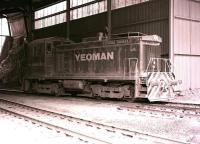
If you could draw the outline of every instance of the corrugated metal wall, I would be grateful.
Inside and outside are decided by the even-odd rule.
[[[162,56],[168,56],[169,50],[169,0],[154,0],[152,1],[138,4],[123,8],[117,9],[112,11],[112,33],[119,33],[131,31],[144,33],[149,34],[156,34],[160,35],[163,39],[162,48]],[[107,21],[106,13],[99,14],[83,18],[71,21],[70,26],[71,30],[70,37],[74,40],[79,40],[84,37],[96,36],[97,32],[104,31]],[[52,36],[66,36],[66,23],[61,24],[50,27],[37,30],[34,32],[35,38],[40,38]]]
[[[70,37],[72,40],[79,41],[83,38],[86,37],[96,36],[98,32],[103,31],[106,25],[106,13],[103,13],[99,14],[82,18],[81,19],[73,20],[70,23]],[[41,28],[43,29],[38,29],[34,31],[34,39],[44,38],[45,37],[50,37],[55,36],[66,37],[66,27],[67,29],[66,23],[63,23],[55,25],[49,27]]]
[[[177,78],[183,80],[183,84],[182,87],[183,89],[196,88],[200,88],[200,66],[199,68],[200,60],[200,3],[199,1],[191,0],[171,0],[171,7],[173,8],[172,19],[172,25],[171,29],[172,37],[172,47],[171,49],[173,50],[172,55],[174,60],[175,70],[175,74]]]
[[[130,31],[134,31],[141,32],[149,34],[156,34],[160,35],[163,39],[162,50],[161,54],[165,57],[168,57],[169,51],[175,67],[174,71],[177,78],[183,81],[182,87],[183,89],[196,88],[200,88],[200,67],[198,66],[200,62],[200,2],[193,0],[154,0],[152,1],[118,9],[112,11],[112,33],[120,33]],[[95,36],[99,32],[104,30],[106,25],[107,21],[106,13],[99,14],[83,18],[71,21],[71,32],[70,37],[75,40],[79,40],[84,37]],[[53,36],[66,36],[66,23],[61,24],[46,28],[37,30],[34,32],[35,38],[39,38]]]
[[[130,31],[136,31],[148,34],[156,34],[162,37],[163,39],[162,48],[162,52],[160,53],[164,56],[168,56],[169,50],[169,4],[168,0],[156,0],[148,2],[135,5],[124,8],[118,9],[113,11],[112,20],[112,29],[114,33],[118,33]]]

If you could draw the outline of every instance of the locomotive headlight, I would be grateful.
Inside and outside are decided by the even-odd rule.
[[[162,42],[162,38],[157,35],[153,35],[153,39],[156,41],[161,43]]]

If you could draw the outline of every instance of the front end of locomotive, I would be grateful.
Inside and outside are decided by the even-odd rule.
[[[157,101],[168,101],[175,98],[175,97],[179,92],[177,89],[177,85],[181,84],[181,83],[180,79],[179,81],[175,80],[175,76],[173,72],[172,71],[172,65],[169,59],[163,58],[160,57],[161,46],[160,45],[162,41],[162,40],[159,36],[155,35],[149,35],[145,36],[142,36],[140,40],[139,61],[138,74],[138,78],[136,79],[135,86],[135,98],[147,98],[150,102]]]

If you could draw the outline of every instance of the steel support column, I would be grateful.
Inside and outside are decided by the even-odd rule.
[[[70,0],[66,0],[66,22],[67,26],[66,31],[66,35],[67,39],[70,39]]]
[[[108,31],[108,39],[112,38],[111,37],[111,28],[112,30],[111,23],[111,4],[112,0],[107,0],[107,17]]]

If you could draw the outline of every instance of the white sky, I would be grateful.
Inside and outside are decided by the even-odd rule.
[[[7,23],[7,19],[6,18],[2,18],[1,20],[0,18],[0,35],[5,35],[9,36],[9,32]],[[5,40],[5,37],[4,36],[0,36],[0,52],[1,54],[1,50]]]

